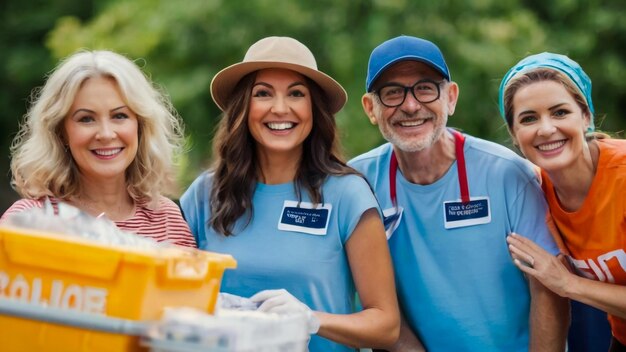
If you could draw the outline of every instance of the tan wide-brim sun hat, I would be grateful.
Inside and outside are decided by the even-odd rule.
[[[347,100],[347,94],[341,85],[329,76],[318,70],[315,58],[311,51],[303,44],[293,38],[272,36],[264,38],[253,44],[248,50],[242,62],[226,67],[216,74],[211,83],[211,94],[214,101],[219,108],[224,112],[229,98],[237,84],[245,75],[261,69],[272,68],[282,68],[292,70],[309,78],[318,84],[325,93],[330,109],[333,114],[341,110]]]

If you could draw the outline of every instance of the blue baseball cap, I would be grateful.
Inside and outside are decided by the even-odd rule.
[[[590,79],[579,64],[564,55],[557,54],[546,52],[529,56],[520,61],[507,72],[502,81],[499,88],[499,108],[501,116],[506,122],[504,107],[504,91],[510,81],[519,74],[538,68],[545,68],[557,70],[565,75],[573,82],[580,92],[585,98],[588,107],[591,113],[589,131],[590,132],[594,131],[594,109],[591,96],[592,88],[592,84]]]
[[[442,53],[438,47],[433,43],[427,40],[410,36],[402,35],[383,42],[372,51],[368,64],[368,69],[366,81],[366,91],[371,92],[374,81],[388,68],[395,63],[402,61],[411,60],[423,62],[439,72],[445,79],[450,80],[450,74]]]

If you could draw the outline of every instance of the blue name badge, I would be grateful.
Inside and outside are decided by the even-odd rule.
[[[472,197],[470,201],[464,204],[461,200],[444,202],[444,223],[446,229],[456,228],[489,223],[491,220],[490,204],[488,197]]]
[[[331,212],[332,208],[332,204],[315,204],[308,202],[300,202],[298,207],[298,201],[285,201],[280,219],[278,225],[278,230],[292,231],[316,235],[326,235]]]

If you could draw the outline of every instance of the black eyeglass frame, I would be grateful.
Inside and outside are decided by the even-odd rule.
[[[393,107],[397,107],[402,105],[406,99],[409,90],[413,96],[419,103],[423,104],[427,104],[435,101],[440,98],[441,90],[441,84],[448,81],[444,79],[440,81],[436,81],[431,79],[421,79],[411,86],[406,86],[396,83],[390,83],[386,84],[375,90],[377,96],[382,105],[392,108]],[[383,89],[388,87],[396,87],[404,89],[404,93],[403,98],[398,104],[393,105],[389,105],[384,102],[382,97],[380,93]],[[431,100],[427,101],[423,101],[418,98],[415,94],[414,88],[418,85],[425,83],[432,83],[436,86],[437,90],[437,94],[435,98]]]

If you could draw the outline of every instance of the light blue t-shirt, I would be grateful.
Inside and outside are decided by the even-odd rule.
[[[247,216],[242,217],[236,222],[233,236],[226,237],[215,232],[207,223],[210,216],[209,200],[213,174],[205,173],[196,179],[181,198],[181,206],[200,249],[231,254],[237,261],[237,269],[225,271],[222,281],[221,291],[241,296],[248,297],[262,290],[283,288],[314,310],[339,314],[353,313],[355,309],[355,289],[345,249],[345,245],[366,209],[378,208],[377,201],[367,183],[362,177],[354,175],[342,176],[329,176],[322,186],[323,208],[315,211],[299,209],[293,183],[275,185],[257,184],[253,197],[253,217],[246,227]],[[340,351],[351,351],[351,349],[315,335],[310,339],[309,348],[311,352]],[[307,191],[302,191],[302,208],[311,203]]]
[[[396,179],[397,203],[403,210],[399,224],[388,241],[393,261],[400,305],[412,329],[429,351],[527,351],[529,344],[529,320],[530,298],[528,283],[520,270],[513,264],[506,242],[507,234],[514,232],[529,237],[551,253],[556,254],[558,250],[545,224],[547,206],[535,174],[530,164],[505,147],[466,135],[464,149],[470,197],[488,199],[491,219],[488,223],[452,228],[445,228],[444,202],[460,200],[460,189],[456,160],[441,179],[429,185],[419,185],[408,182],[398,169]],[[350,165],[365,174],[374,189],[383,210],[393,209],[389,191],[389,169],[392,146],[387,143],[350,161]]]

